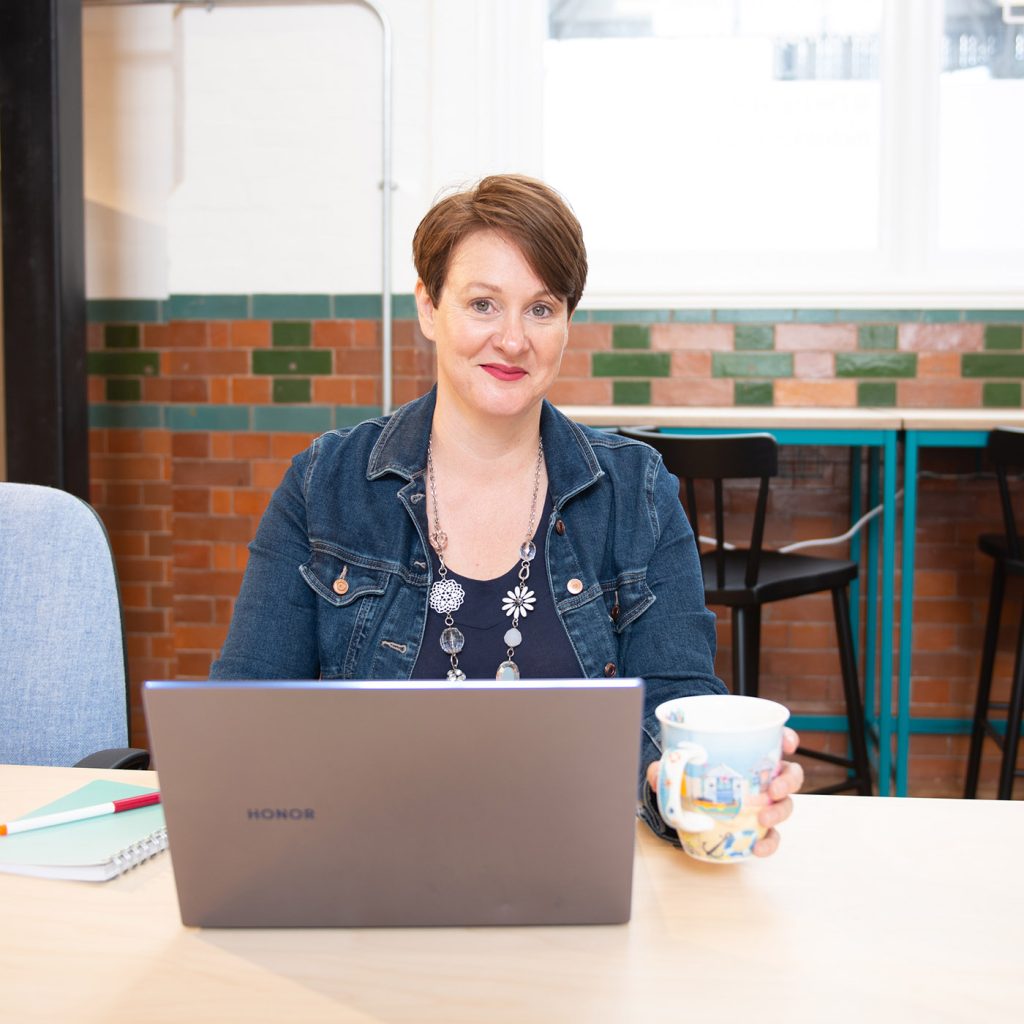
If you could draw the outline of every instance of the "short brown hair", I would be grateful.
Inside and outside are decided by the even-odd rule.
[[[570,316],[580,300],[587,276],[587,257],[580,224],[564,199],[541,181],[523,175],[503,174],[485,177],[474,187],[448,195],[437,202],[420,222],[413,239],[414,264],[432,302],[437,305],[446,280],[452,253],[461,241],[479,230],[492,230],[504,236],[518,247],[531,268],[553,295],[565,298]]]

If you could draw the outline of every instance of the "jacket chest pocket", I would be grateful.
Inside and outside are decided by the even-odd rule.
[[[352,678],[359,653],[379,622],[384,597],[393,573],[377,565],[366,565],[364,559],[357,559],[314,543],[310,559],[300,567],[300,573],[318,597],[318,638],[321,673],[324,678]]]
[[[614,632],[620,634],[645,611],[654,603],[654,595],[647,584],[645,575],[628,574],[617,579],[615,583],[604,587],[604,598]]]

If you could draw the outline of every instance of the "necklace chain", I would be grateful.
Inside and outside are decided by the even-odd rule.
[[[461,681],[467,678],[458,663],[458,655],[464,647],[465,637],[455,625],[452,613],[460,610],[466,593],[457,581],[449,578],[444,553],[448,543],[447,535],[441,526],[436,487],[436,475],[433,462],[432,437],[428,440],[427,457],[427,474],[433,511],[434,527],[429,536],[430,542],[437,555],[439,564],[439,579],[432,585],[429,599],[432,609],[445,616],[440,641],[441,649],[450,656],[451,667],[448,674],[449,681]],[[496,679],[520,679],[520,671],[514,660],[515,649],[522,641],[518,623],[534,608],[535,594],[526,586],[530,575],[530,564],[536,555],[536,548],[533,542],[540,480],[543,463],[543,444],[539,439],[527,533],[519,549],[520,565],[518,573],[519,585],[507,593],[501,608],[512,619],[512,624],[504,637],[507,648],[507,659],[497,668]]]

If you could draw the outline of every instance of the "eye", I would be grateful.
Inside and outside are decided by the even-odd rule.
[[[480,313],[487,313],[493,308],[490,299],[479,299],[471,300],[470,307],[473,311]]]
[[[530,311],[532,315],[538,318],[543,318],[551,316],[553,312],[552,308],[548,305],[544,303],[537,303],[532,306]]]

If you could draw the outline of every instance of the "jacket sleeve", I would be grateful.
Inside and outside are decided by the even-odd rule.
[[[649,507],[653,508],[654,549],[647,566],[647,582],[655,601],[624,631],[620,648],[622,674],[644,677],[645,689],[640,774],[641,817],[658,834],[675,840],[674,833],[661,821],[645,781],[647,765],[661,757],[660,727],[654,712],[660,703],[681,696],[728,692],[715,674],[714,665],[716,646],[715,616],[705,605],[703,580],[696,541],[679,499],[679,481],[666,470],[659,455],[652,451],[646,470],[645,486]]]
[[[232,680],[271,679],[317,679],[320,674],[316,628],[316,596],[298,571],[310,557],[304,487],[307,470],[315,454],[315,446],[295,457],[283,480],[274,493],[249,548],[249,560],[221,657],[211,667],[210,678]]]

